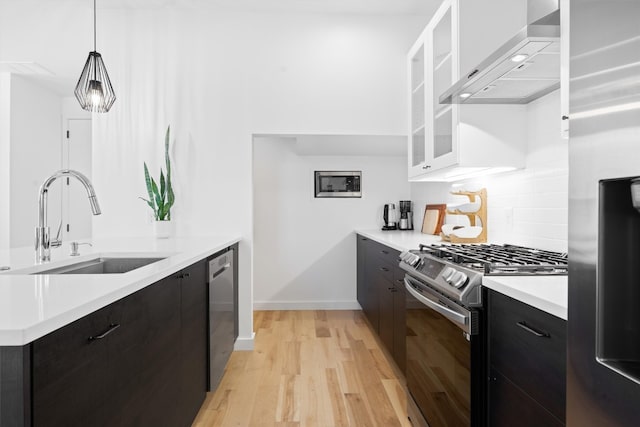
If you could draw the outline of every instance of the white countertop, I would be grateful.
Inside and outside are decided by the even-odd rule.
[[[568,294],[568,276],[484,276],[483,281],[483,286],[496,291],[562,319],[567,320]],[[439,243],[441,240],[439,236],[427,235],[417,231],[404,231],[356,230],[356,233],[362,235],[399,251],[406,251],[412,249],[418,249],[419,244]]]
[[[240,237],[214,236],[213,237],[160,239],[152,238],[102,239],[92,241],[94,247],[80,246],[80,256],[74,257],[69,256],[69,245],[65,242],[61,248],[51,249],[52,261],[45,264],[35,264],[35,250],[31,247],[0,251],[0,267],[10,266],[11,270],[0,273],[0,346],[24,345],[178,271],[239,241]],[[96,258],[104,254],[122,256],[142,257],[167,256],[165,259],[123,274],[85,275],[80,274],[64,275],[29,275],[28,272],[44,270]]]

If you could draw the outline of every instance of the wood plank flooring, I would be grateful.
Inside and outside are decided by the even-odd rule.
[[[255,351],[233,352],[220,385],[214,393],[209,393],[194,423],[195,427],[227,426],[330,427],[354,426],[410,427],[406,412],[406,400],[403,382],[395,366],[388,362],[379,342],[365,320],[362,311],[256,311],[254,315]]]

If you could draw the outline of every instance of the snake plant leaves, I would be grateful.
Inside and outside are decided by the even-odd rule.
[[[175,201],[175,197],[171,182],[171,164],[169,154],[170,130],[170,125],[167,128],[165,139],[165,160],[167,175],[166,174],[167,186],[167,219],[171,220],[170,209],[173,205]]]
[[[165,176],[164,176],[162,168],[160,170],[160,194],[163,200],[164,201],[166,193],[166,187]]]
[[[145,182],[149,199],[139,198],[144,200],[153,211],[156,220],[171,220],[170,208],[175,204],[175,197],[171,181],[171,164],[169,155],[170,127],[167,127],[167,131],[165,137],[165,154],[166,176],[162,168],[160,168],[159,187],[157,182],[150,176],[146,162],[144,164]]]
[[[152,189],[154,193],[156,208],[156,220],[163,220],[164,210],[164,203],[163,196],[160,192],[157,184],[155,180],[151,178],[152,185]]]
[[[146,162],[144,162],[144,167],[145,181],[148,194],[149,200],[145,200],[148,202],[146,203],[150,203],[150,206],[155,213],[155,206],[153,201],[154,199],[154,194],[152,188],[151,180],[150,176]]]
[[[142,197],[140,197],[138,198],[146,202],[151,209],[155,211],[155,208],[153,203],[149,200]]]

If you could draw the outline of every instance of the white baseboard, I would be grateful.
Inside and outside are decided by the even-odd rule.
[[[355,300],[353,301],[254,301],[253,306],[254,310],[360,310],[361,308],[360,304]]]
[[[250,338],[246,337],[247,338],[240,337],[236,338],[234,345],[234,351],[252,351],[254,348],[254,343],[255,333],[252,333],[251,337]]]

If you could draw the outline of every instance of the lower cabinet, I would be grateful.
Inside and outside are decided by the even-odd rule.
[[[180,370],[181,391],[179,400],[182,407],[181,413],[183,415],[178,425],[190,425],[200,408],[206,395],[208,374],[207,357],[208,350],[207,345],[208,326],[207,267],[204,261],[185,269],[180,276],[182,281],[181,290],[181,318],[182,330],[180,342],[181,363]]]
[[[404,372],[406,361],[405,293],[403,281],[404,273],[398,266],[398,257],[400,253],[396,250],[388,247],[361,235],[357,235],[357,298],[369,322],[380,338],[400,369]]]
[[[32,426],[145,426],[149,425],[190,426],[205,397],[207,376],[207,291],[206,262],[202,261],[45,336],[32,343]]]
[[[489,426],[562,426],[565,422],[566,385],[566,322],[561,319],[494,291],[488,291],[489,340]]]

